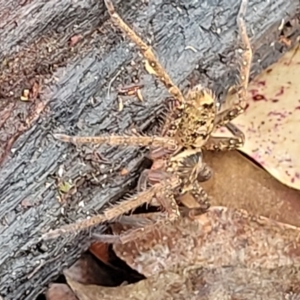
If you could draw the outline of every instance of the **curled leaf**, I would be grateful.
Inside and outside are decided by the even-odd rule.
[[[299,86],[300,70],[299,66],[300,62],[300,52],[296,49],[287,53],[276,63],[263,72],[253,80],[249,86],[247,103],[249,105],[244,113],[232,122],[245,133],[245,145],[241,150],[256,161],[278,180],[287,185],[296,189],[300,189],[300,136],[298,132],[298,128],[300,123],[300,90]],[[228,103],[232,101],[228,98]]]

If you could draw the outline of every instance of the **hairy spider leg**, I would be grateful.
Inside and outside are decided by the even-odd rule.
[[[246,101],[249,78],[250,71],[251,67],[252,55],[252,51],[250,41],[247,32],[244,17],[246,11],[248,0],[242,0],[241,3],[237,18],[237,22],[239,30],[239,34],[241,38],[243,46],[243,52],[241,56],[239,83],[237,87],[237,95],[238,99],[237,103],[230,108],[225,110],[218,113],[215,119],[215,128],[221,127],[225,125],[229,131],[233,134],[233,137],[222,137],[210,136],[208,140],[203,147],[204,149],[209,150],[219,150],[223,151],[232,150],[242,147],[244,143],[245,139],[243,132],[230,122],[232,120],[244,112],[246,105]]]
[[[126,35],[129,38],[134,42],[141,52],[151,67],[154,71],[156,75],[162,82],[166,87],[171,95],[184,106],[185,99],[179,88],[174,84],[172,80],[164,68],[156,57],[151,47],[146,44],[124,21],[115,10],[111,0],[104,0],[105,4],[110,15],[114,25],[121,29]]]
[[[246,101],[248,85],[251,67],[252,57],[252,51],[250,41],[248,36],[244,19],[245,14],[247,6],[248,0],[242,0],[241,3],[237,18],[237,23],[239,31],[239,36],[241,37],[242,47],[242,51],[239,73],[239,82],[237,86],[237,93],[238,101],[233,106],[233,107],[219,113],[216,118],[215,123],[216,127],[218,128],[225,125],[232,120],[242,113],[243,113],[246,107]]]
[[[54,230],[52,230],[42,235],[42,240],[54,239],[60,236],[67,234],[75,234],[83,230],[86,230],[93,226],[109,221],[113,220],[124,214],[129,212],[145,203],[150,203],[155,196],[161,198],[167,198],[171,200],[168,200],[166,209],[170,219],[176,219],[179,215],[178,207],[175,198],[172,202],[172,197],[170,198],[170,194],[172,190],[181,185],[181,180],[177,177],[172,177],[158,184],[154,185],[145,191],[139,193],[127,199],[123,200],[121,204],[118,204],[104,211],[102,214],[94,216],[88,219],[83,220],[76,223],[66,225]]]

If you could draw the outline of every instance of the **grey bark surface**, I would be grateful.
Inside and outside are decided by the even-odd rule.
[[[68,266],[72,264],[89,246],[90,238],[86,232],[73,236],[62,237],[54,241],[40,242],[41,233],[99,212],[108,204],[114,203],[133,187],[142,168],[146,151],[132,147],[111,147],[103,145],[96,150],[105,158],[103,162],[91,147],[77,147],[55,141],[51,134],[60,132],[83,135],[94,135],[102,133],[122,133],[133,128],[145,133],[154,130],[157,119],[164,107],[168,93],[158,81],[144,70],[139,52],[111,23],[102,1],[72,1],[44,0],[28,1],[0,0],[0,59],[0,163],[0,295],[5,299],[33,299]],[[153,0],[147,5],[139,1],[114,1],[117,11],[154,49],[175,82],[185,91],[191,86],[200,83],[211,88],[221,100],[228,89],[235,81],[237,66],[235,51],[238,47],[237,40],[236,16],[240,2],[235,0],[213,1],[178,0],[174,1]],[[299,33],[299,0],[286,1],[282,0],[271,1],[249,0],[246,21],[255,54],[253,59],[252,76],[276,61],[287,49],[284,43],[279,42],[279,36],[283,35],[294,43]],[[117,88],[132,82],[137,77],[143,85],[143,104],[134,97],[124,99],[124,110],[118,111]],[[77,182],[77,190],[61,204],[58,200],[57,180]],[[41,88],[39,96],[28,102],[19,101],[22,91],[33,87],[36,82]],[[121,174],[124,167],[130,172],[126,175]],[[82,37],[78,43],[73,42],[77,37]]]

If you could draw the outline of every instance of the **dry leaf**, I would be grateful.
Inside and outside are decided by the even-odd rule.
[[[89,251],[98,259],[104,263],[109,264],[109,252],[108,254],[109,249],[109,245],[101,242],[93,242],[89,248]]]
[[[30,92],[30,99],[36,99],[38,96],[40,92],[40,88],[41,88],[39,83],[35,81],[32,84],[32,86]]]
[[[263,269],[261,268],[251,269],[240,267],[204,268],[189,266],[184,268],[167,271],[150,277],[135,284],[116,287],[106,287],[91,285],[83,285],[67,278],[69,284],[80,300],[92,300],[96,299],[107,300],[129,299],[140,300],[175,300],[173,299],[210,300],[239,299],[297,299],[291,297],[300,297],[300,289],[299,284],[300,276],[299,267],[292,266],[273,269]]]
[[[244,147],[241,150],[256,161],[271,174],[280,181],[287,185],[296,189],[300,189],[300,136],[297,129],[300,123],[300,90],[299,86],[300,70],[300,52],[294,49],[285,54],[277,63],[271,66],[254,79],[249,86],[247,103],[249,104],[247,111],[232,122],[244,132],[246,139]],[[232,102],[231,98],[227,98],[228,103]]]
[[[239,208],[247,210],[251,214],[262,215],[276,220],[281,222],[286,223],[300,227],[300,192],[290,188],[279,182],[264,170],[256,166],[242,155],[235,150],[230,152],[217,152],[219,153],[207,152],[204,153],[204,160],[213,169],[213,175],[209,181],[201,183],[202,186],[211,198],[211,204],[214,206],[224,206],[239,209]]]
[[[107,300],[118,299],[189,299],[222,300],[227,298],[250,299],[259,297],[263,299],[293,299],[300,296],[299,284],[300,276],[300,249],[299,245],[300,229],[273,221],[262,217],[251,217],[248,213],[226,208],[213,207],[208,213],[198,216],[196,220],[182,219],[176,224],[158,224],[139,236],[133,236],[134,240],[124,245],[114,245],[115,252],[132,267],[149,278],[134,284],[116,287],[107,287],[91,285],[83,285],[67,277],[69,284],[80,300],[99,299]],[[221,199],[224,205],[247,208],[254,214],[264,213],[269,216],[292,221],[298,223],[298,210],[291,204],[300,205],[300,193],[283,185],[267,173],[250,162],[237,152],[205,153],[205,161],[214,169],[214,175],[205,188],[213,198],[214,205]]]
[[[56,300],[60,299],[67,300],[77,300],[76,296],[75,295],[71,289],[65,284],[50,284],[50,286],[47,291],[45,296],[47,300]]]
[[[113,245],[114,252],[131,267],[147,277],[172,268],[176,266],[180,268],[193,265],[216,268],[229,265],[233,266],[242,265],[248,268],[260,267],[265,268],[275,268],[292,265],[300,267],[300,228],[274,221],[264,217],[255,217],[242,210],[236,210],[223,207],[212,207],[205,213],[192,220],[188,218],[181,218],[175,222],[160,221],[151,226],[146,226],[140,234],[134,233],[131,240],[126,243]],[[114,232],[119,231],[120,225],[112,226]]]
[[[183,296],[189,296],[188,289],[189,287],[185,285],[185,278],[175,273],[171,272],[166,274],[164,273],[154,276],[146,280],[139,281],[138,283],[124,286],[114,287],[107,287],[91,285],[83,285],[67,278],[68,283],[77,296],[79,300],[92,300],[96,299],[107,300],[122,300],[126,299],[139,300],[148,299],[146,300],[173,299],[184,299]],[[176,294],[178,294],[181,298],[176,298]]]
[[[114,284],[113,279],[109,275],[106,269],[101,267],[94,257],[90,254],[84,254],[81,258],[74,263],[71,267],[63,271],[64,275],[78,282],[85,284],[94,284],[109,285],[109,286]]]

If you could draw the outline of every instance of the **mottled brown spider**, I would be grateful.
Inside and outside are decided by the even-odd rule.
[[[111,0],[104,1],[114,25],[121,29],[137,46],[157,77],[165,86],[174,99],[176,104],[169,119],[167,120],[161,136],[117,135],[90,137],[69,136],[62,134],[54,134],[55,138],[65,142],[76,144],[88,144],[131,145],[144,146],[160,150],[152,153],[152,158],[159,159],[155,164],[161,166],[150,170],[147,175],[150,182],[154,185],[115,207],[108,210],[102,215],[96,216],[77,224],[69,225],[54,232],[58,234],[79,229],[112,219],[144,203],[150,202],[154,195],[169,213],[169,218],[173,219],[179,216],[179,209],[175,197],[189,192],[202,205],[207,202],[207,196],[199,185],[199,181],[209,179],[210,172],[208,168],[202,161],[202,149],[213,150],[231,150],[242,146],[244,142],[244,136],[242,132],[229,122],[242,113],[246,106],[246,99],[252,56],[252,52],[244,21],[244,16],[247,5],[247,0],[242,0],[237,19],[237,23],[242,44],[242,53],[241,57],[239,81],[236,87],[238,101],[231,108],[218,112],[217,110],[216,99],[211,91],[198,84],[184,96],[157,59],[153,51],[122,19],[115,10]],[[233,137],[212,137],[213,130],[225,125],[233,135]]]

